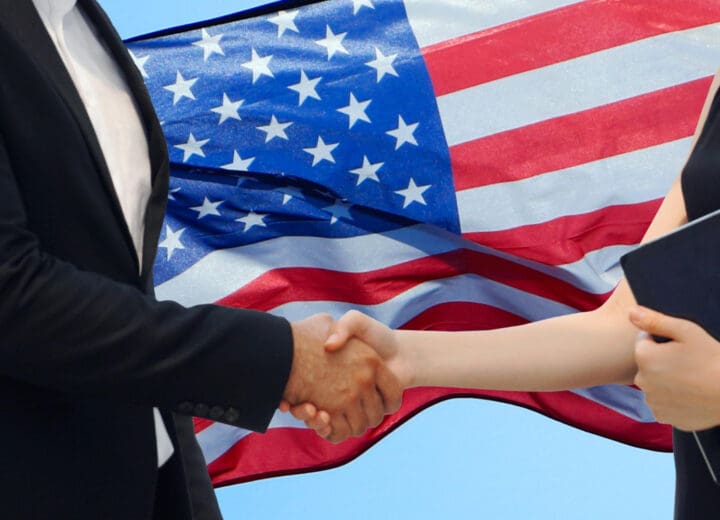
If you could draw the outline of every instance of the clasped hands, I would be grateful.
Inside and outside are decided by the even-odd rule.
[[[329,315],[319,314],[291,324],[294,344],[293,364],[280,407],[281,411],[289,411],[327,440],[339,442],[351,436],[362,435],[368,428],[379,425],[385,414],[393,413],[400,407],[405,378],[399,365],[393,330],[356,311],[351,311],[336,322]]]

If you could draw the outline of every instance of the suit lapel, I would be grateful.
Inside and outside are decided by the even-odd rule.
[[[107,195],[112,205],[115,216],[122,229],[126,240],[137,262],[137,256],[134,252],[133,242],[111,179],[110,173],[92,124],[75,85],[46,30],[31,0],[0,0],[0,11],[3,15],[0,21],[8,32],[19,41],[28,52],[30,59],[34,61],[37,67],[45,72],[50,82],[65,102],[82,132],[101,178]]]
[[[143,242],[143,265],[141,270],[143,287],[148,291],[152,291],[152,272],[161,226],[164,218],[167,199],[168,171],[168,158],[165,138],[143,79],[126,48],[106,14],[95,0],[78,0],[78,4],[82,7],[102,37],[116,62],[121,69],[138,106],[148,140],[152,175],[152,189],[145,217],[145,230]]]
[[[0,0],[0,25],[28,50],[28,54],[38,68],[44,72],[73,115],[85,138],[119,224],[122,228],[128,246],[137,260],[131,235],[128,228],[103,154],[90,119],[78,92],[42,22],[31,0]],[[167,182],[167,151],[164,137],[142,78],[123,44],[106,15],[94,0],[78,0],[78,4],[93,23],[122,71],[138,105],[149,143],[153,189],[146,217],[146,232],[143,258],[149,261],[154,257],[159,229],[162,219]],[[142,271],[146,278],[151,267],[150,262],[143,262]]]

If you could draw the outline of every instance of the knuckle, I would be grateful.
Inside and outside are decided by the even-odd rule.
[[[678,327],[679,335],[684,336],[694,335],[701,332],[701,328],[693,322],[686,320],[678,320]]]
[[[358,310],[354,309],[350,309],[352,310],[346,312],[345,317],[349,320],[354,320],[358,319],[361,313]]]
[[[318,318],[322,320],[323,322],[327,323],[331,323],[334,321],[333,320],[332,316],[328,313],[323,312],[318,315]]]
[[[358,383],[361,389],[365,391],[371,387],[374,387],[375,382],[375,378],[374,378],[372,373],[366,371],[358,375]]]

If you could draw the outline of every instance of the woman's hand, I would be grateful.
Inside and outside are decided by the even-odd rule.
[[[629,312],[630,321],[642,331],[635,344],[635,358],[638,368],[634,383],[645,392],[646,401],[658,421],[671,424],[679,429],[687,431],[706,429],[720,424],[720,343],[699,326],[692,322],[672,317],[638,306]],[[655,342],[650,335],[670,338],[669,342]]]

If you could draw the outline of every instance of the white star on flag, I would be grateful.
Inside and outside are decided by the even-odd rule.
[[[191,132],[190,132],[187,143],[176,145],[173,147],[183,150],[184,153],[183,162],[185,162],[193,155],[198,155],[202,157],[206,157],[201,147],[209,142],[209,139],[206,139],[198,141]]]
[[[277,25],[278,31],[278,37],[282,37],[286,30],[290,30],[299,34],[299,31],[294,21],[299,11],[288,11],[280,10],[276,16],[268,19],[269,22]]]
[[[399,75],[393,66],[393,62],[397,56],[398,53],[386,56],[382,53],[379,48],[375,47],[376,59],[366,63],[367,66],[376,69],[377,78],[376,82],[379,83],[386,74],[389,74],[399,78]]]
[[[387,132],[386,133],[396,138],[396,143],[395,150],[398,150],[404,143],[409,143],[417,146],[417,142],[413,134],[420,123],[414,123],[407,125],[400,114],[398,117],[398,128]]]
[[[173,105],[177,104],[179,100],[185,97],[194,100],[196,99],[191,90],[191,87],[197,82],[198,78],[196,78],[185,80],[180,72],[177,70],[176,77],[176,83],[162,87],[174,93],[173,101]]]
[[[349,98],[349,105],[338,109],[338,111],[349,116],[349,129],[351,129],[356,122],[360,120],[370,123],[372,122],[365,112],[372,100],[368,100],[360,102],[359,103],[351,91]]]
[[[245,226],[243,230],[244,233],[250,230],[251,228],[256,226],[261,227],[268,227],[264,221],[268,214],[258,214],[251,210],[246,216],[239,218],[235,219],[236,221],[244,224]]]
[[[264,126],[256,127],[260,130],[266,133],[265,143],[267,143],[276,137],[288,140],[290,140],[284,130],[293,124],[292,122],[279,123],[275,116],[276,115],[272,115],[270,124]]]
[[[275,77],[269,67],[269,63],[273,56],[269,55],[261,57],[253,47],[251,53],[252,57],[250,61],[243,63],[241,66],[252,71],[253,77],[252,83],[254,84],[261,76],[265,75],[271,77]]]
[[[282,204],[285,205],[294,198],[298,198],[305,201],[305,196],[301,189],[290,186],[286,186],[288,187],[279,188],[274,191],[276,191],[283,194],[283,199]]]
[[[185,248],[181,241],[181,236],[186,229],[187,228],[182,228],[175,232],[170,226],[166,224],[166,237],[163,241],[158,244],[158,247],[166,248],[167,256],[167,260],[169,261],[176,250]]]
[[[206,29],[203,28],[201,33],[202,35],[202,39],[193,43],[193,45],[203,48],[204,62],[214,53],[224,55],[224,50],[220,47],[219,42],[223,35],[221,34],[214,36],[210,36]]]
[[[318,100],[321,99],[316,90],[316,85],[323,79],[320,77],[309,79],[303,69],[300,73],[301,75],[300,80],[298,83],[288,86],[288,88],[299,93],[299,101],[298,106],[301,106],[308,97]]]
[[[338,143],[328,144],[324,143],[323,138],[319,136],[315,147],[302,149],[313,156],[313,161],[312,166],[315,166],[323,160],[326,160],[335,164],[335,160],[331,152],[340,144]]]
[[[146,63],[150,57],[150,55],[145,56],[141,57],[137,57],[132,51],[129,51],[131,57],[135,65],[140,72],[143,78],[150,78],[146,71],[144,67]]]
[[[358,175],[356,186],[358,186],[363,182],[368,179],[380,182],[377,173],[380,168],[384,165],[384,162],[372,163],[368,160],[367,156],[363,156],[363,165],[359,168],[349,171],[353,174]]]
[[[375,8],[371,0],[353,0],[353,14],[355,15],[359,12],[362,7],[369,7],[367,8],[375,9]]]
[[[315,43],[326,48],[329,61],[337,51],[348,55],[349,53],[342,43],[343,40],[347,34],[347,32],[338,34],[334,34],[329,25],[326,25],[326,37],[320,40],[316,40]]]
[[[233,151],[233,160],[231,163],[221,166],[222,169],[234,171],[248,171],[250,166],[255,159],[254,157],[250,157],[246,159],[242,158],[237,151]]]
[[[231,119],[242,120],[238,113],[239,108],[245,102],[242,99],[234,102],[230,100],[226,93],[223,93],[223,101],[222,105],[211,109],[211,111],[216,113],[221,116],[218,124],[221,124],[228,119],[233,118]]]
[[[174,194],[179,192],[181,191],[181,187],[180,187],[173,189],[169,190],[168,195],[168,200],[176,201],[175,200]]]
[[[209,215],[221,216],[221,215],[217,208],[225,201],[221,200],[220,201],[212,202],[206,197],[204,197],[203,205],[199,206],[191,207],[190,209],[198,212],[197,221]]]
[[[404,197],[403,210],[412,203],[417,202],[424,205],[427,205],[423,195],[424,192],[431,187],[431,185],[417,186],[413,178],[410,178],[408,186],[406,189],[395,191],[395,193]]]
[[[347,220],[352,220],[352,217],[349,211],[351,205],[340,200],[336,200],[334,205],[327,207],[321,209],[328,212],[332,215],[330,219],[330,224],[332,225],[336,223],[339,219],[343,218]]]

